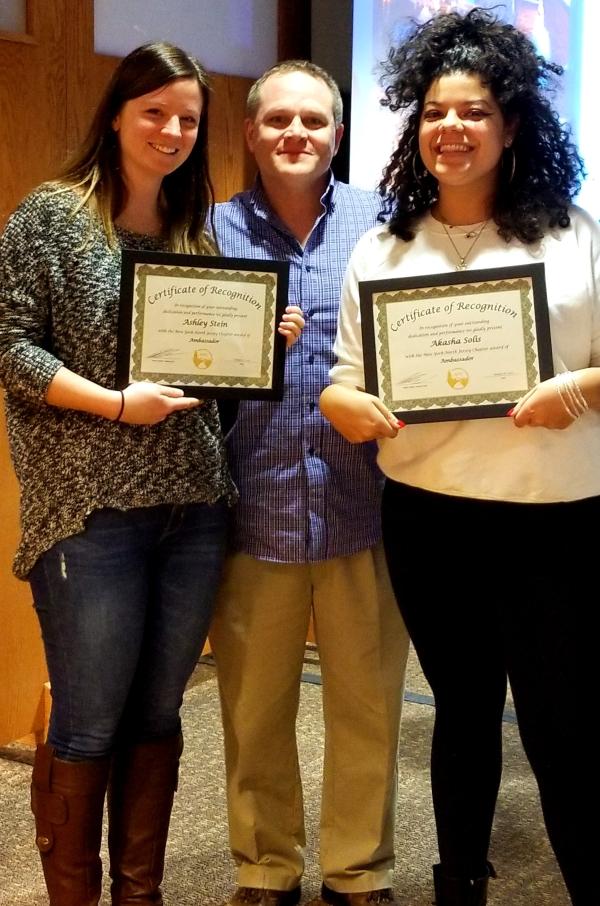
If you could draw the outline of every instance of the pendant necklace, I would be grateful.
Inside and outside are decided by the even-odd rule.
[[[458,264],[456,266],[456,270],[467,270],[467,260],[485,228],[489,222],[489,218],[483,222],[479,228],[470,230],[462,235],[464,239],[472,239],[471,243],[463,254],[461,254],[446,224],[442,222],[442,226],[458,260]]]

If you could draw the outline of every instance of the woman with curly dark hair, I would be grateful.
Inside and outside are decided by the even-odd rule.
[[[437,906],[483,906],[492,869],[488,852],[502,765],[502,718],[509,678],[522,742],[538,783],[547,830],[573,904],[584,906],[597,902],[597,883],[593,876],[595,804],[591,730],[595,686],[586,676],[585,640],[594,636],[586,589],[596,585],[596,541],[581,525],[599,520],[600,508],[600,228],[588,214],[571,204],[583,176],[583,163],[546,95],[561,68],[543,60],[523,33],[478,8],[466,14],[448,13],[415,28],[402,44],[391,51],[385,68],[386,104],[405,116],[398,144],[380,184],[390,210],[390,221],[363,236],[351,257],[345,283],[331,386],[322,394],[322,411],[349,441],[379,440],[379,463],[387,478],[383,507],[384,543],[398,602],[437,704],[432,753],[432,785],[440,859],[433,871]],[[439,421],[404,426],[377,397],[365,392],[358,284],[363,281],[543,262],[545,272],[555,376],[532,387],[505,417]]]

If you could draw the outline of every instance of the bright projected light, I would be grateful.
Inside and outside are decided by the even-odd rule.
[[[441,0],[354,0],[353,31],[352,124],[350,140],[350,182],[366,188],[375,188],[395,144],[401,113],[393,114],[378,104],[383,92],[379,83],[378,65],[386,58],[389,47],[399,42],[412,20],[425,21],[437,13],[455,10],[464,12],[476,6],[495,10],[495,14],[522,29],[533,41],[541,54],[565,68],[554,103],[564,121],[568,123],[585,163],[588,175],[577,201],[600,220],[600,144],[592,134],[596,129],[597,36],[600,32],[600,2],[595,0],[490,0],[445,2]]]

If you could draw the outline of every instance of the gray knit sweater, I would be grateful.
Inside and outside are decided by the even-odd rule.
[[[49,406],[44,401],[48,386],[61,365],[103,386],[114,388],[121,248],[111,249],[100,226],[94,229],[92,240],[83,252],[79,250],[89,233],[89,219],[86,211],[71,217],[78,196],[71,192],[57,194],[55,189],[44,185],[27,196],[8,221],[0,242],[0,382],[6,389],[6,411],[11,454],[21,489],[22,539],[14,562],[15,575],[24,579],[40,555],[58,541],[83,530],[86,516],[100,507],[128,508],[168,503],[235,501],[236,492],[227,468],[215,402],[211,401],[195,410],[172,414],[155,426],[131,426],[81,412]],[[154,249],[164,247],[158,239],[118,230],[120,246]]]

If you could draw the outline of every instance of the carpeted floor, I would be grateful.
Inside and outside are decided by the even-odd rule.
[[[185,746],[179,790],[174,809],[164,885],[165,906],[216,906],[224,901],[234,886],[234,867],[228,852],[221,733],[216,683],[213,666],[200,665],[185,696],[184,715]],[[517,730],[509,711],[505,725],[505,767],[490,856],[500,877],[490,885],[489,906],[568,906],[568,899],[545,836],[535,786],[520,745]],[[400,790],[397,817],[397,863],[395,885],[397,906],[428,906],[432,900],[430,865],[436,860],[434,831],[428,781],[428,755],[433,713],[428,689],[414,659],[410,660],[399,763]],[[29,809],[30,766],[9,756],[27,757],[30,753],[13,750],[0,759],[0,906],[42,906],[47,903],[33,839],[33,824]],[[309,651],[298,723],[298,731],[306,799],[307,861],[303,892],[304,902],[318,893],[320,881],[318,866],[318,826],[322,733],[317,655]],[[109,906],[106,895],[101,906]]]

